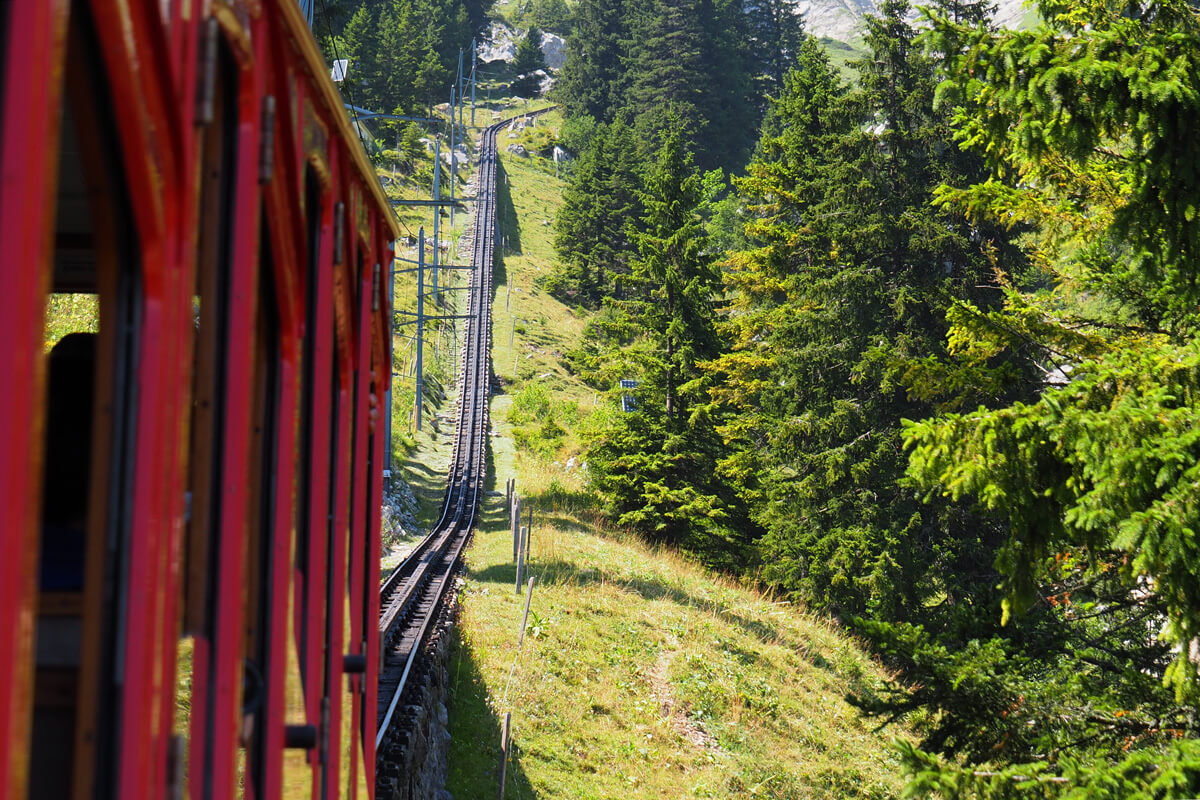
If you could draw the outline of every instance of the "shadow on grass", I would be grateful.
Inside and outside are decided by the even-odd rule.
[[[447,788],[455,798],[490,798],[498,795],[501,746],[502,718],[492,709],[492,691],[483,677],[473,649],[460,638],[456,629],[452,642],[449,670],[450,677],[449,724],[451,737],[448,764],[449,772]],[[520,748],[514,743],[510,751],[506,772],[505,797],[511,800],[528,800],[538,797],[522,768]],[[519,728],[519,720],[514,720],[514,729]]]
[[[480,508],[480,517],[486,514],[487,507],[492,504],[488,502],[488,494],[497,490],[497,483],[498,477],[496,473],[495,461],[492,443],[492,438],[489,434],[486,441],[485,453],[483,490],[484,494]],[[489,372],[493,385],[496,383],[494,376]],[[489,428],[493,425],[489,417]]]
[[[503,252],[518,254],[522,252],[522,245],[519,218],[513,202],[506,172],[502,163],[499,163],[497,173],[497,228],[496,242],[498,246],[495,260],[499,268],[503,269]],[[500,272],[496,274],[498,286]]]
[[[494,243],[493,260],[493,276],[491,301],[494,307],[500,295],[501,289],[508,281],[507,271],[503,256],[503,250],[500,246],[499,240]]]
[[[447,482],[447,470],[425,463],[422,458],[431,454],[422,452],[419,448],[414,448],[399,467],[400,478],[408,484],[418,502],[416,519],[422,531],[426,530],[437,521],[443,505]]]
[[[562,560],[543,560],[538,558],[536,532],[533,539],[529,574],[536,576],[538,586],[569,585],[583,587],[595,585],[610,585],[638,595],[648,601],[665,600],[708,613],[712,613],[761,641],[774,642],[783,638],[779,629],[769,624],[748,618],[734,611],[726,604],[710,599],[697,597],[683,590],[678,586],[656,577],[628,577],[591,567],[581,567],[574,562]],[[515,564],[506,563],[492,565],[479,570],[471,570],[469,577],[476,581],[511,585],[515,584]]]

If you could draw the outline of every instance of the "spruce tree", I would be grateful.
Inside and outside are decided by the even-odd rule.
[[[394,0],[380,14],[377,25],[378,52],[376,59],[378,71],[378,95],[376,108],[390,113],[403,113],[417,108],[413,77],[417,74],[420,64],[421,35],[413,10],[411,0]]]
[[[351,17],[341,35],[341,56],[349,60],[349,65],[346,80],[352,86],[345,89],[350,98],[357,104],[375,110],[379,99],[378,84],[379,77],[377,23],[378,17],[365,5],[358,8]]]
[[[944,87],[942,97],[969,101],[969,114],[932,103],[938,65],[914,37],[904,3],[887,3],[885,17],[868,24],[872,56],[862,67],[861,91],[837,98],[829,75],[804,52],[743,187],[756,207],[748,235],[760,246],[736,257],[730,283],[738,309],[728,324],[734,352],[710,364],[715,401],[760,414],[750,422],[730,414],[722,429],[739,451],[721,467],[757,505],[769,575],[811,602],[865,617],[853,623],[904,676],[886,692],[859,695],[858,704],[889,719],[924,708],[923,750],[904,748],[913,796],[952,792],[957,797],[1185,797],[1196,790],[1195,746],[1167,744],[1196,734],[1190,694],[1197,672],[1170,651],[1196,630],[1196,573],[1189,558],[1197,469],[1191,440],[1198,359],[1191,337],[1188,232],[1160,212],[1196,190],[1174,170],[1192,156],[1159,143],[1196,117],[1187,78],[1200,51],[1170,26],[1196,31],[1168,2],[1149,15],[1161,33],[1149,37],[1123,14],[1081,22],[1077,7],[1061,14],[1066,32],[993,35],[977,23],[933,32],[936,52],[960,55],[959,87]],[[1056,293],[1021,293],[996,277],[1023,275],[1008,229],[1017,220],[1043,224],[1038,259],[1066,272]],[[949,113],[963,118],[962,138],[997,158],[991,173],[982,158],[949,145]],[[1137,295],[1152,297],[1165,283],[1178,304],[1120,305]],[[941,409],[978,409],[928,421]],[[1167,255],[1160,242],[1173,237],[1183,245]]]
[[[790,0],[758,0],[747,9],[751,49],[756,57],[754,65],[758,92],[762,98],[778,97],[783,89],[785,76],[797,59],[804,36],[803,16]]]
[[[702,135],[707,121],[701,115],[701,98],[704,91],[704,63],[706,38],[704,28],[703,0],[653,0],[634,18],[632,34],[630,105],[637,115],[653,120],[653,130],[662,130],[669,116],[665,112],[669,110],[680,119],[683,128],[695,135]]]
[[[702,169],[722,168],[730,172],[742,169],[753,146],[756,131],[760,123],[764,102],[757,92],[754,77],[759,65],[753,54],[753,45],[746,9],[742,0],[705,0],[700,5],[703,45],[702,72],[697,76],[704,90],[700,99],[700,113],[705,122],[703,140],[697,150],[698,162]]]
[[[559,297],[590,307],[597,307],[603,298],[616,294],[619,276],[628,274],[630,262],[636,252],[629,235],[641,213],[637,190],[640,168],[638,149],[626,114],[621,114],[611,124],[597,126],[588,146],[575,163],[556,222],[555,248],[563,265],[549,282],[548,288]]]
[[[1195,702],[1199,685],[1193,651],[1200,620],[1195,532],[1200,454],[1195,445],[1200,360],[1196,346],[1197,229],[1179,209],[1196,205],[1195,137],[1180,134],[1200,124],[1200,104],[1196,103],[1200,29],[1193,5],[1170,1],[1126,6],[1043,3],[1044,24],[1028,32],[994,32],[941,20],[932,34],[941,52],[954,53],[955,101],[962,103],[960,138],[989,157],[990,172],[981,180],[942,187],[939,199],[983,221],[1024,221],[1040,227],[1029,243],[1054,291],[1009,290],[1004,309],[959,308],[951,317],[959,358],[968,363],[1020,348],[1033,353],[1049,375],[1029,402],[972,410],[915,423],[906,432],[911,477],[925,490],[998,515],[1007,524],[996,561],[1003,578],[1003,614],[1012,639],[1034,639],[1052,615],[1062,667],[1035,685],[1032,708],[1015,715],[1028,746],[987,754],[998,763],[987,779],[914,747],[903,753],[914,793],[953,783],[963,798],[1014,798],[1021,795],[1012,776],[1038,775],[1046,797],[1191,797],[1197,790]],[[980,675],[961,663],[938,682],[955,687]],[[1016,684],[1017,674],[999,662],[987,682]],[[1048,694],[1059,705],[1050,720],[1034,716]],[[936,705],[951,708],[956,695],[943,689]],[[1020,673],[1030,673],[1026,645]],[[1088,674],[1087,681],[1071,681],[1071,672]],[[1052,696],[1064,684],[1074,695]]]
[[[435,45],[435,37],[432,30],[427,29],[422,41],[422,49],[419,66],[414,76],[414,98],[426,108],[427,114],[432,115],[432,108],[438,101],[440,92],[449,80],[449,73],[439,59]]]
[[[955,576],[990,573],[990,529],[938,506],[927,507],[902,481],[906,465],[901,442],[901,421],[931,414],[935,392],[909,384],[946,355],[945,308],[957,298],[995,304],[990,251],[965,219],[932,207],[933,191],[945,177],[948,128],[932,107],[935,77],[930,59],[915,45],[906,2],[885,2],[885,17],[869,21],[867,41],[873,52],[862,66],[861,90],[846,92],[815,40],[801,44],[797,69],[785,79],[785,95],[773,105],[766,138],[741,188],[756,215],[746,231],[755,248],[734,258],[729,285],[742,312],[729,318],[734,352],[709,366],[717,380],[712,396],[734,408],[722,429],[739,450],[723,463],[723,471],[757,507],[756,517],[766,532],[760,544],[770,579],[814,605],[844,614],[870,614],[883,619],[917,618],[929,596],[964,594]],[[936,388],[960,403],[996,402],[1010,398],[1012,366]]]
[[[545,69],[545,62],[541,47],[542,33],[537,27],[531,26],[524,37],[518,44],[512,67],[517,76],[511,87],[514,94],[521,97],[536,97],[540,92],[540,79],[536,72]]]
[[[598,323],[609,338],[605,370],[637,381],[635,409],[618,415],[588,443],[587,457],[593,481],[616,521],[655,539],[709,551],[723,546],[725,531],[721,523],[730,516],[733,499],[713,478],[713,466],[721,445],[713,427],[696,403],[700,398],[693,382],[700,377],[699,363],[717,354],[715,295],[720,277],[707,250],[700,211],[702,200],[701,183],[678,133],[668,134],[646,182],[641,204],[645,209],[640,232],[633,234],[638,252],[623,300],[610,300]]]
[[[626,73],[622,63],[626,38],[628,34],[623,0],[580,0],[574,10],[572,31],[566,42],[566,61],[553,91],[569,116],[587,115],[598,121],[609,121],[613,111],[620,106]]]

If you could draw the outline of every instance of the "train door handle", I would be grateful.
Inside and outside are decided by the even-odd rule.
[[[288,749],[303,749],[310,750],[315,748],[318,743],[318,734],[317,727],[313,725],[285,725],[284,746]]]

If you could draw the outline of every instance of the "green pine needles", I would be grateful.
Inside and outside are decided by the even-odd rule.
[[[571,364],[598,388],[633,395],[637,404],[591,432],[588,458],[593,484],[615,522],[750,574],[776,591],[851,625],[898,675],[893,684],[851,698],[883,723],[904,718],[921,738],[897,745],[913,798],[1186,798],[1200,793],[1196,702],[1200,661],[1200,220],[1200,24],[1195,3],[1043,0],[1039,25],[1020,32],[990,26],[991,2],[937,0],[918,25],[906,0],[886,0],[868,24],[856,86],[845,85],[821,46],[763,3],[739,16],[717,0],[651,6],[623,17],[612,0],[582,0],[575,24],[596,42],[586,53],[576,35],[560,89],[582,147],[556,228],[561,265],[547,288],[596,311]],[[699,82],[680,75],[709,74],[698,55],[719,29],[762,41],[771,55]],[[712,105],[747,97],[761,134],[752,149],[722,129],[730,120]],[[731,185],[696,167],[733,165]],[[659,120],[645,115],[651,106],[675,111]]]

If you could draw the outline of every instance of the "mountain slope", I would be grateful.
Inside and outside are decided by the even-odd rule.
[[[510,475],[534,516],[527,573],[536,578],[525,639],[517,646],[525,595],[516,593],[509,518],[502,495],[486,499],[460,587],[460,616],[450,660],[448,791],[461,800],[496,796],[502,719],[512,712],[512,746],[506,768],[507,797],[552,800],[680,800],[687,798],[774,798],[778,800],[886,800],[900,796],[903,774],[890,738],[910,735],[905,725],[878,730],[879,720],[865,716],[843,698],[879,691],[888,676],[858,643],[827,621],[705,571],[677,554],[648,546],[599,522],[578,461],[577,436],[590,414],[617,413],[615,399],[600,397],[564,369],[560,353],[576,345],[588,314],[565,307],[538,286],[553,261],[551,224],[564,188],[547,159],[503,152],[498,221],[501,238],[494,305],[494,370],[502,389],[492,398],[491,476],[497,490]],[[527,132],[505,134],[502,142],[536,153],[528,138],[562,123],[553,112]]]

